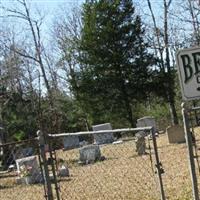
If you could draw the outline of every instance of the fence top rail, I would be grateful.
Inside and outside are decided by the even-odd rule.
[[[191,109],[189,109],[190,112],[198,110],[200,110],[200,106],[196,107],[192,107]]]
[[[37,137],[35,138],[24,140],[12,142],[0,144],[0,148],[6,146],[8,146],[20,144],[32,143],[33,142],[38,141],[38,138]]]
[[[149,126],[150,127],[146,127],[132,128],[126,128],[118,129],[108,130],[92,131],[77,132],[73,133],[68,133],[52,134],[47,135],[50,137],[58,137],[73,136],[87,135],[108,133],[126,132],[130,132],[143,131],[150,131],[154,128]]]

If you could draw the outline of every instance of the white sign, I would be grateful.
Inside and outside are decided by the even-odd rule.
[[[176,57],[179,76],[181,87],[182,92],[182,96],[184,100],[189,100],[200,99],[200,47],[195,47],[197,48],[191,48],[187,49],[179,50]]]

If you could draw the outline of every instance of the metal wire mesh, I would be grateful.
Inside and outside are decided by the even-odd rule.
[[[50,180],[50,185],[52,188],[54,199],[73,200],[101,200],[105,199],[110,200],[125,200],[129,199],[138,200],[155,200],[160,199],[160,188],[156,166],[155,153],[155,146],[150,135],[145,134],[139,139],[132,132],[127,134],[116,134],[113,141],[98,143],[98,141],[101,137],[94,141],[91,134],[82,136],[76,135],[75,138],[62,135],[58,137],[49,137],[49,145],[39,146],[38,140],[20,143],[6,144],[0,147],[1,166],[0,171],[0,199],[19,200],[24,200],[45,199],[45,194],[47,189],[43,185],[47,180],[44,175],[44,167],[40,168],[46,162]],[[161,163],[165,173],[162,175],[166,199],[175,200],[192,199],[192,188],[188,164],[188,155],[187,148],[185,143],[177,144],[169,144],[167,134],[161,134],[156,139],[158,148],[157,149]],[[34,157],[38,167],[39,171],[32,176],[36,177],[43,177],[42,182],[32,183],[27,183],[25,179],[27,171],[18,173],[19,159],[24,159]],[[197,159],[200,152],[200,128],[194,128],[194,133],[196,141],[194,151]],[[199,182],[199,163],[196,159],[196,172]],[[40,160],[41,149],[44,149],[45,159]],[[53,177],[53,173],[56,173],[57,181]],[[106,139],[105,134],[102,135],[104,141]]]
[[[69,171],[69,177],[60,177],[59,180],[61,199],[71,200],[80,199],[96,200],[97,199],[101,200],[105,199],[112,200],[130,199],[139,200],[143,199],[150,200],[159,199],[159,189],[157,183],[157,177],[155,173],[155,165],[152,141],[146,137],[144,141],[147,147],[145,153],[141,155],[137,155],[140,149],[136,149],[135,137],[125,137],[119,138],[117,142],[105,144],[91,145],[92,141],[90,139],[87,141],[81,141],[82,147],[77,148],[76,144],[68,149],[62,149],[63,145],[62,142],[68,139],[67,138],[59,137],[60,138],[50,140],[56,152],[57,168],[58,169],[64,165]],[[88,154],[88,161],[84,162],[81,158],[81,149],[89,146]],[[97,154],[97,159],[93,158],[92,145],[100,149],[100,158]],[[89,160],[89,156],[93,160]]]
[[[161,162],[164,169],[163,180],[164,187],[166,199],[175,200],[192,199],[192,188],[189,169],[188,156],[187,148],[186,143],[179,143],[169,144],[167,134],[161,134],[157,140],[159,157]]]
[[[200,129],[199,125],[200,121],[199,122],[200,116],[200,111],[199,109],[190,113],[190,120],[189,118],[190,124],[189,123],[192,136],[193,147],[193,151],[195,162],[195,170],[197,178],[198,186],[198,190],[200,195],[200,158],[199,160],[200,152]]]
[[[24,143],[19,143],[5,144],[0,146],[0,186],[0,199],[5,200],[37,200],[44,199],[44,193],[42,181],[42,177],[38,158],[38,144],[33,141],[27,141]],[[30,161],[21,161],[27,159]]]

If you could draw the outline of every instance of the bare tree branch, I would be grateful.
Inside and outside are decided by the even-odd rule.
[[[168,5],[167,3],[167,8],[169,8],[172,2],[172,0],[169,0]]]

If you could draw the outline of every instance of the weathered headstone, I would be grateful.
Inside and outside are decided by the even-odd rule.
[[[140,127],[154,127],[154,130],[157,131],[155,118],[154,117],[146,116],[145,117],[138,119],[137,120],[137,124],[135,125],[139,128]]]
[[[28,179],[25,177],[29,177],[30,180],[28,181],[31,183],[39,183],[43,181],[43,180],[40,168],[38,163],[37,158],[36,156],[31,156],[29,157],[24,158],[20,159],[17,159],[16,162],[17,170],[18,174],[21,179]]]
[[[144,132],[140,131],[142,132],[138,132],[135,136],[135,139],[136,151],[138,155],[143,155],[147,152],[144,150],[146,150],[146,146]]]
[[[145,117],[138,119],[137,120],[137,125],[135,126],[140,127],[146,127],[151,126],[155,128],[156,130],[156,122],[154,117],[149,116],[145,116]]]
[[[69,136],[65,136],[63,139],[63,145],[65,150],[70,149],[71,149],[79,147],[79,137],[76,135],[71,135]]]
[[[111,143],[115,140],[114,139],[113,133],[95,133],[93,134],[94,138],[94,143],[97,144],[102,144]],[[104,123],[106,124],[101,124],[92,126],[93,131],[109,130],[112,130],[111,124],[109,123]]]
[[[61,165],[58,169],[57,175],[61,177],[68,177],[69,175],[69,170],[67,166],[63,165]]]
[[[92,163],[96,161],[101,159],[101,154],[100,150],[99,145],[87,145],[89,146],[85,146],[79,149],[80,159],[79,157],[80,162],[85,164]]]
[[[185,142],[185,136],[183,127],[182,127],[178,125],[174,125],[176,126],[171,126],[166,129],[166,131],[168,138],[169,143],[181,143]]]

